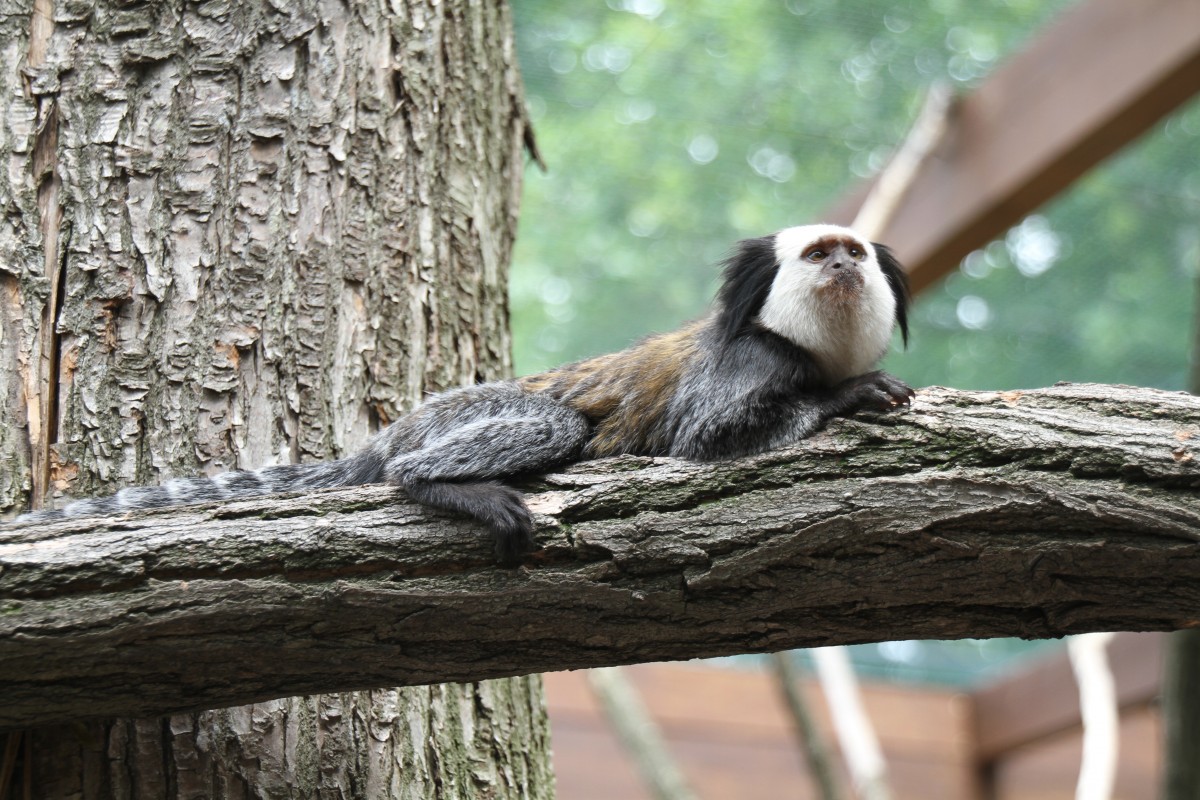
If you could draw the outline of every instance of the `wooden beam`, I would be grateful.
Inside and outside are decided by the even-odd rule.
[[[1067,655],[1064,651],[1052,659],[1037,664],[1028,670],[973,693],[977,756],[981,764],[994,762],[1010,751],[1064,731],[1080,728],[1081,722],[1078,688]],[[1122,709],[1150,703],[1157,697],[1162,676],[1162,652],[1165,635],[1160,633],[1123,633],[1117,635],[1107,649],[1117,689],[1118,703]]]
[[[957,267],[962,258],[993,239],[1062,190],[1095,165],[1137,137],[1200,90],[1200,3],[1195,0],[1088,0],[1067,11],[1023,51],[995,71],[978,90],[963,99],[939,148],[924,162],[905,199],[878,239],[890,245],[909,268],[914,290],[921,289]],[[865,185],[839,203],[829,216],[831,221],[849,224],[867,191]]]

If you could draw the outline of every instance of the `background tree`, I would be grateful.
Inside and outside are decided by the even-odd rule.
[[[0,19],[0,148],[9,172],[0,186],[0,465],[0,509],[42,506],[60,494],[87,495],[185,474],[343,456],[428,391],[498,377],[510,370],[505,289],[522,169],[523,105],[507,8],[493,3],[360,0],[346,4],[200,1],[145,2],[29,0],[4,4]],[[37,797],[548,797],[554,794],[540,681],[535,678],[295,699],[157,720],[119,720],[10,735],[8,749],[25,753],[17,775]]]

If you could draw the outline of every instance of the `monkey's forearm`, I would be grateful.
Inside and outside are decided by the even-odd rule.
[[[914,393],[910,387],[890,374],[880,371],[875,371],[848,380],[826,393],[799,402],[766,450],[794,444],[810,436],[825,426],[831,419],[841,416],[848,416],[863,410],[887,411],[910,403]]]
[[[799,442],[822,428],[834,417],[850,415],[861,410],[888,410],[908,403],[914,392],[900,380],[882,371],[876,371],[847,380],[830,390],[790,398],[745,400],[718,408],[710,408],[685,424],[671,451],[671,455],[696,460],[724,460],[757,453]]]

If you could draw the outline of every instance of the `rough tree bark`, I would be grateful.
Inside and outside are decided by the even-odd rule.
[[[0,0],[0,155],[7,168],[0,199],[0,511],[50,504],[59,494],[88,495],[185,474],[343,455],[429,390],[501,376],[509,367],[505,285],[522,167],[523,112],[507,7],[482,0],[355,0],[348,2],[253,0]],[[110,721],[32,732],[34,789],[38,797],[380,797],[551,796],[547,731],[538,678],[300,699],[167,719]]]
[[[700,464],[668,459],[623,458],[588,462],[529,483],[543,547],[517,571],[493,567],[488,537],[473,522],[420,509],[386,486],[11,529],[0,540],[0,679],[7,687],[0,726],[135,708],[142,712],[235,702],[293,692],[467,679],[541,671],[902,638],[1049,637],[1094,630],[1168,630],[1196,625],[1200,598],[1200,397],[1130,387],[1065,386],[1027,392],[977,393],[924,389],[910,411],[840,420],[795,448],[731,462]]]

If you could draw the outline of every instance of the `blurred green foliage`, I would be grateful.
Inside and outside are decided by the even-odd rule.
[[[512,0],[528,103],[548,172],[528,171],[511,287],[516,367],[521,374],[623,347],[649,332],[668,330],[703,312],[715,287],[718,264],[734,240],[813,221],[855,183],[879,170],[905,135],[930,82],[942,78],[968,91],[1070,3],[1066,0],[900,0],[889,2],[806,0],[748,3],[627,0],[588,3]],[[1047,385],[1059,380],[1122,382],[1179,389],[1186,385],[1196,268],[1200,261],[1200,103],[1194,101],[997,241],[966,259],[960,269],[916,300],[910,351],[890,355],[885,366],[915,386],[939,384],[968,388],[1011,388]],[[868,674],[959,683],[995,673],[996,664],[1036,646],[1011,640],[946,643],[893,642],[854,648],[856,664]]]
[[[967,91],[1068,4],[1065,0],[910,0],[884,3],[795,0],[749,4],[698,0],[684,4],[653,0],[609,0],[608,4],[514,0],[518,48],[536,134],[549,171],[528,170],[511,290],[517,371],[522,374],[623,347],[649,332],[668,330],[702,313],[712,294],[719,262],[735,240],[818,219],[854,183],[878,170],[905,134],[929,82],[945,78]],[[960,271],[918,299],[911,351],[891,356],[886,366],[915,385],[942,384],[970,388],[1016,388],[1069,380],[1096,380],[1182,388],[1185,384],[1200,204],[1200,104],[1193,103],[997,242],[968,259]]]
[[[1044,386],[1060,380],[1123,383],[1178,389],[1187,388],[1197,267],[1200,259],[1200,106],[1194,101],[1148,135],[1094,171],[1000,240],[977,252],[917,303],[912,353],[891,355],[885,364],[915,385],[938,383],[968,388],[1011,388]]]

